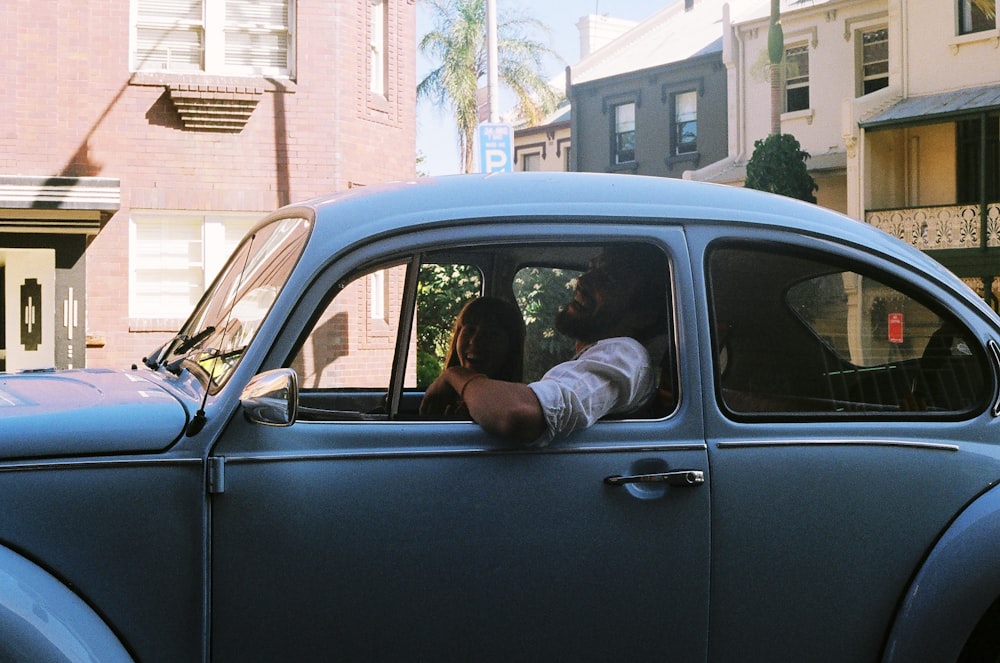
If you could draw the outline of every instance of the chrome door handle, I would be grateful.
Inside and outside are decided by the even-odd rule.
[[[668,472],[630,475],[631,476],[613,475],[605,478],[604,483],[614,486],[619,486],[627,484],[658,483],[665,483],[671,486],[695,486],[703,484],[705,480],[703,471],[697,470],[677,470]]]

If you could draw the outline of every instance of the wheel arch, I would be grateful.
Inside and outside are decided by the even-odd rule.
[[[100,616],[75,593],[51,574],[29,560],[6,547],[0,546],[0,662],[34,660],[77,662],[96,661],[115,663],[130,663],[134,661],[123,644]]]
[[[887,663],[920,660],[928,663],[939,661],[951,663],[957,660],[974,629],[1000,595],[1000,487],[994,487],[972,502],[952,523],[935,545],[908,588],[890,631],[883,660]]]

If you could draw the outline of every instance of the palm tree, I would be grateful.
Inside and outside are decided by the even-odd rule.
[[[771,106],[770,111],[771,127],[770,131],[771,135],[781,134],[781,126],[780,117],[783,105],[782,100],[781,67],[784,56],[784,47],[783,32],[780,20],[780,0],[771,0],[770,21],[768,35],[768,44],[770,91]]]
[[[418,83],[417,97],[429,97],[439,106],[450,108],[454,113],[465,172],[472,172],[474,136],[479,122],[477,92],[487,72],[486,0],[423,0],[433,10],[435,28],[419,41],[420,51],[441,64]],[[539,123],[544,116],[554,108],[558,99],[540,73],[544,55],[555,55],[552,49],[530,37],[533,31],[549,32],[538,20],[523,15],[500,12],[497,19],[498,81],[513,92],[518,100],[517,110],[530,126]]]

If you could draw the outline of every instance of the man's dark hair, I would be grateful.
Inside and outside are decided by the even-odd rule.
[[[636,285],[632,293],[630,305],[638,309],[649,309],[652,313],[650,322],[635,332],[634,337],[642,343],[668,330],[667,286],[669,275],[668,259],[662,249],[647,243],[610,244],[601,254],[603,263],[613,265],[629,276]]]

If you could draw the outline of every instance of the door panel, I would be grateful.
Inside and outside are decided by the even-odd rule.
[[[602,423],[581,434],[571,449],[503,451],[474,424],[298,423],[285,430],[235,422],[225,443],[226,491],[213,504],[213,660],[285,659],[402,660],[458,660],[577,659],[676,656],[678,660],[703,660],[707,624],[709,483],[645,493],[606,485],[603,478],[652,467],[708,471],[706,454],[701,439],[640,450],[613,442],[659,425],[664,433],[681,433],[676,421]]]

